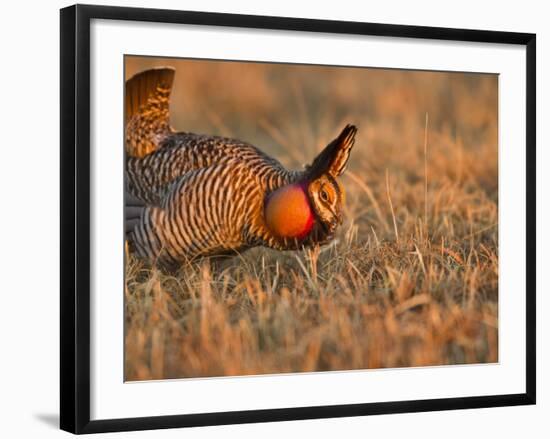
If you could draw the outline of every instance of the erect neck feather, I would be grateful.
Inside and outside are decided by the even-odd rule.
[[[315,222],[313,210],[307,194],[307,184],[302,182],[287,185],[280,188],[271,193],[267,198],[265,204],[265,218],[267,227],[276,235],[280,237],[302,239],[306,237],[311,231]]]

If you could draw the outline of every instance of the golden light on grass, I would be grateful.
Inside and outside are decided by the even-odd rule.
[[[498,361],[498,239],[497,80],[496,76],[368,69],[345,69],[259,64],[238,64],[143,58],[127,59],[127,76],[155,65],[173,65],[177,71],[172,107],[174,126],[179,130],[229,135],[249,141],[279,159],[285,166],[300,168],[349,121],[360,127],[348,170],[341,179],[346,191],[345,220],[331,245],[297,252],[276,252],[260,247],[223,261],[202,260],[189,263],[173,274],[161,271],[128,255],[125,285],[125,378],[131,380],[476,363]]]

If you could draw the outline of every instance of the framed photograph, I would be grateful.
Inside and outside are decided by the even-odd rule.
[[[77,5],[61,10],[61,428],[74,433],[86,433],[535,404],[535,34],[210,13]]]

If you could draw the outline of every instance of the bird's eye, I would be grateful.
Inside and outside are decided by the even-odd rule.
[[[320,193],[321,200],[326,201],[324,202],[328,201],[328,194],[325,190],[321,190]]]

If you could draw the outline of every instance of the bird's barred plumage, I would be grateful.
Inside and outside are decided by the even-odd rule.
[[[261,245],[280,250],[294,249],[328,240],[341,220],[341,209],[343,190],[335,178],[344,171],[357,128],[348,125],[336,140],[330,143],[311,165],[302,171],[287,170],[279,162],[248,143],[233,139],[189,133],[174,133],[169,127],[168,98],[174,74],[173,69],[156,69],[141,73],[127,82],[126,92],[132,95],[130,109],[127,100],[126,149],[127,153],[126,182],[126,222],[128,235],[131,245],[140,256],[165,264],[176,265],[199,256],[231,254],[252,247]],[[304,192],[305,205],[288,209],[310,209],[315,215],[314,227],[304,237],[287,236],[267,226],[265,215],[271,194],[288,187]],[[284,220],[286,206],[283,205],[282,216]]]
[[[127,182],[129,191],[137,197],[149,203],[159,203],[168,185],[177,178],[188,172],[209,167],[213,165],[222,165],[237,158],[246,163],[262,176],[266,175],[271,189],[279,183],[298,176],[299,172],[286,170],[278,161],[268,156],[252,145],[233,139],[223,137],[199,135],[191,133],[178,133],[171,136],[161,143],[157,151],[142,158],[132,157],[127,158]]]

